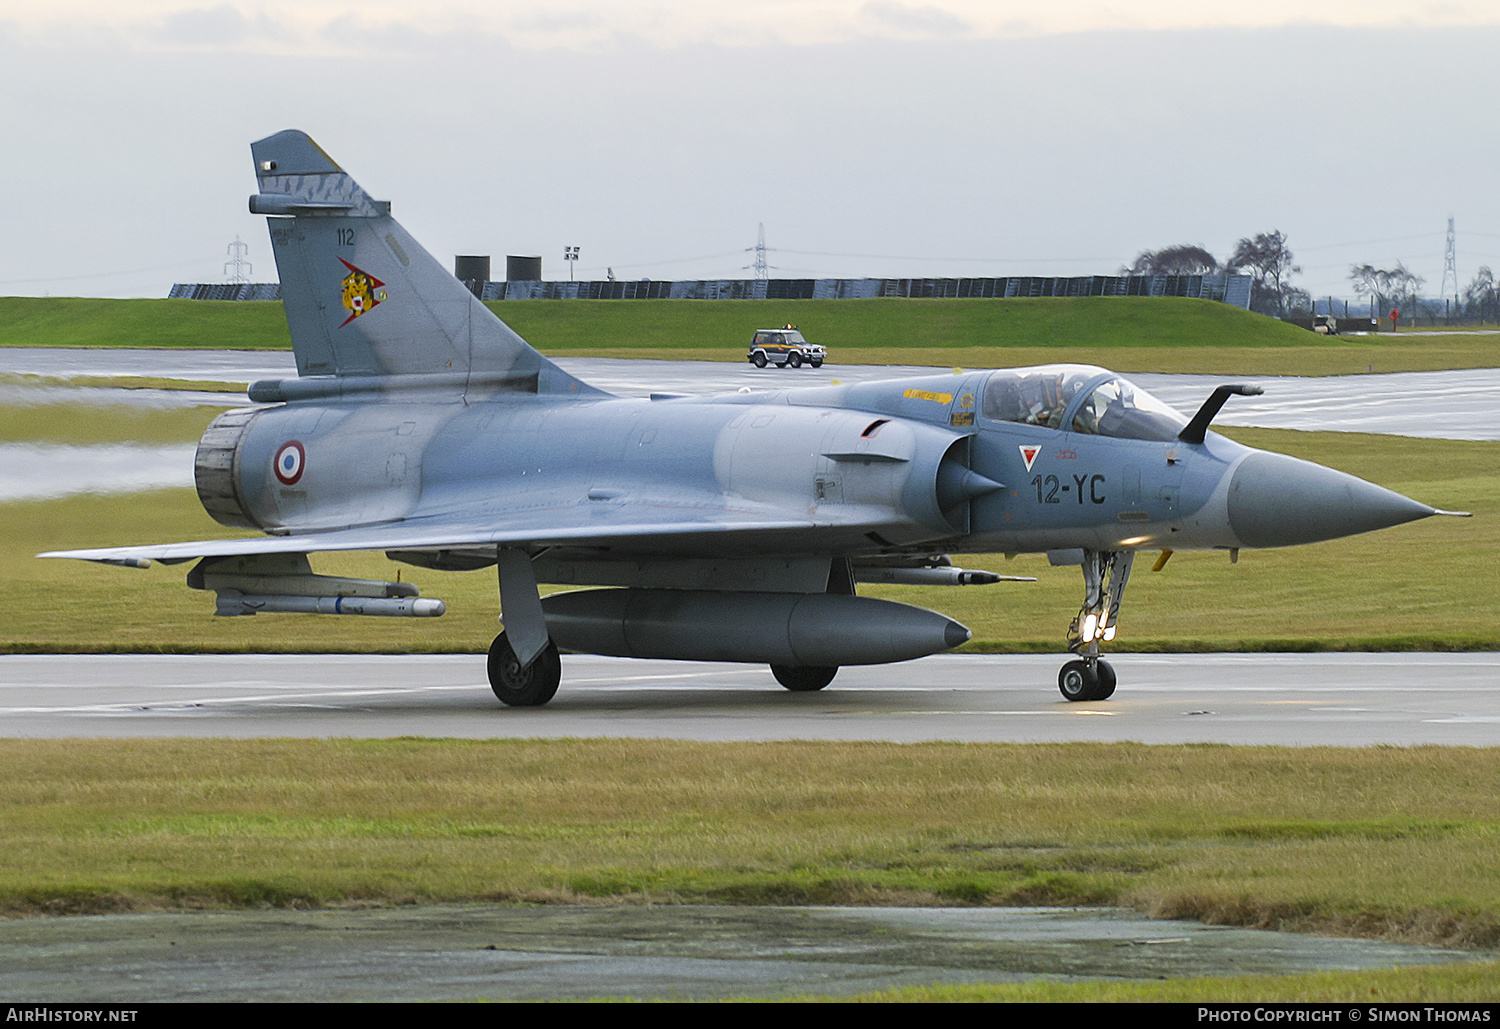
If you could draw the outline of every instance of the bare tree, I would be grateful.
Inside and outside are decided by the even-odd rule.
[[[1202,245],[1176,245],[1155,251],[1145,250],[1138,255],[1132,265],[1123,270],[1128,274],[1139,275],[1157,275],[1212,274],[1218,270],[1218,262]]]
[[[1383,291],[1383,277],[1387,274],[1369,264],[1352,265],[1349,277],[1355,294],[1369,299],[1373,308],[1385,308],[1385,297]],[[1377,317],[1380,313],[1372,310],[1372,314]]]
[[[1293,253],[1286,247],[1286,236],[1279,229],[1268,234],[1262,233],[1250,238],[1241,238],[1223,270],[1231,274],[1247,271],[1252,275],[1253,283],[1251,309],[1265,314],[1280,315],[1286,312],[1290,276],[1301,273],[1301,268],[1293,263]]]
[[[1314,305],[1312,296],[1308,291],[1294,286],[1289,286],[1284,289],[1283,297],[1285,310],[1288,315],[1301,318],[1310,317],[1314,314]]]
[[[1482,324],[1487,318],[1492,321],[1496,319],[1500,302],[1493,274],[1487,266],[1480,266],[1474,278],[1463,292],[1463,312],[1465,316],[1478,319]]]
[[[1388,309],[1405,309],[1415,314],[1417,297],[1425,280],[1406,269],[1399,260],[1393,269],[1378,269],[1368,264],[1351,266],[1350,279],[1356,294],[1369,297],[1378,310],[1375,317],[1379,317]]]

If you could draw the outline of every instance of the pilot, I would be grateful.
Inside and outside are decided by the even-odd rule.
[[[1072,426],[1074,432],[1086,434],[1100,434],[1099,419],[1096,415],[1095,401],[1099,399],[1097,391],[1095,395],[1088,398],[1076,411]]]
[[[1111,383],[1104,383],[1095,389],[1078,408],[1073,423],[1074,432],[1090,434],[1113,435],[1124,417],[1126,404],[1118,387]]]
[[[1037,377],[1034,388],[1026,390],[1035,397],[1027,406],[1027,414],[1023,419],[1026,423],[1053,428],[1060,428],[1063,411],[1067,405],[1068,399],[1063,394],[1063,385],[1064,375],[1060,373],[1051,373]]]
[[[1110,399],[1105,409],[1098,419],[1098,431],[1102,434],[1114,436],[1124,435],[1124,427],[1127,421],[1130,405],[1127,401],[1126,395],[1122,392],[1116,392]]]

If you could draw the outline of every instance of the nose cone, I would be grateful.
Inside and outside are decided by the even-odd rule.
[[[1435,514],[1435,509],[1372,483],[1313,463],[1274,453],[1256,452],[1240,463],[1232,475],[1228,492],[1228,512],[1231,529],[1245,547],[1273,547],[1310,543],[1389,527]]]

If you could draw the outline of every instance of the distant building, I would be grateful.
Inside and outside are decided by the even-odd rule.
[[[218,300],[281,300],[281,287],[279,283],[231,283],[229,284],[174,284],[169,294],[170,299]]]
[[[1006,298],[1147,296],[1200,298],[1249,309],[1252,278],[1246,275],[1121,275],[1111,276],[1055,277],[1017,276],[986,278],[741,279],[656,281],[599,280],[583,282],[524,280],[468,283],[482,299],[859,299],[883,297],[914,298]],[[169,295],[173,298],[225,300],[280,300],[280,284],[176,284]]]

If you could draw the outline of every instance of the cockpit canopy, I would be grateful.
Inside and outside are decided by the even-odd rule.
[[[1049,365],[1036,367],[992,372],[984,387],[982,409],[984,418],[1118,438],[1164,441],[1174,440],[1189,419],[1123,378],[1099,367],[1082,365]]]

